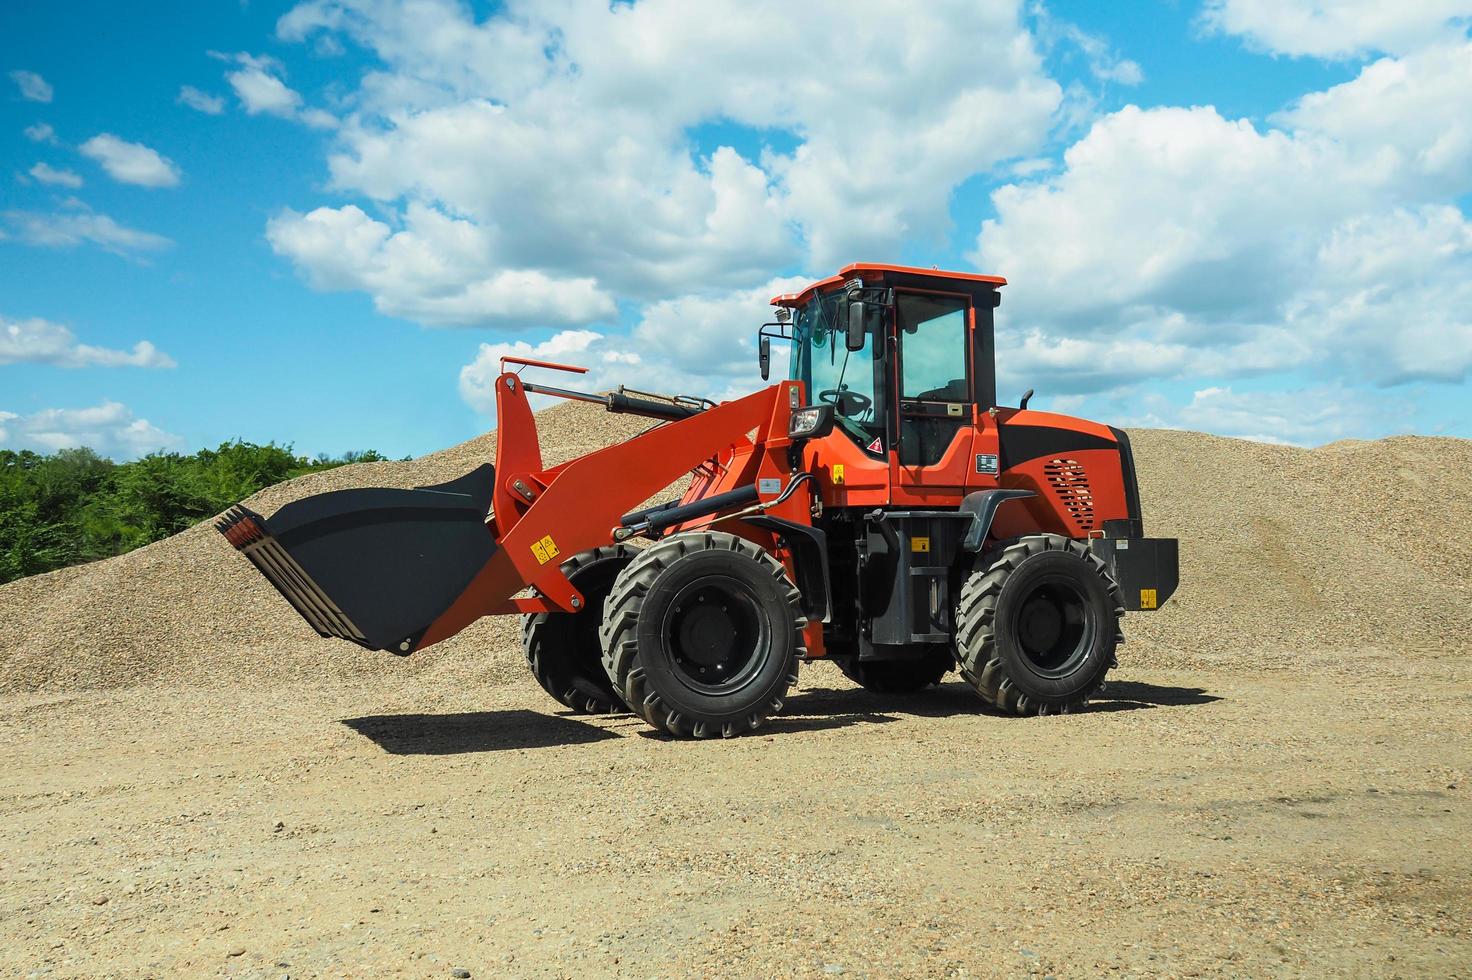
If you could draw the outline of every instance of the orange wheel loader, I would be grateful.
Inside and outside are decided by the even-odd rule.
[[[761,374],[768,378],[772,338],[791,342],[788,380],[723,403],[624,390],[596,394],[524,380],[526,369],[585,370],[508,357],[496,382],[499,433],[494,461],[450,483],[416,489],[348,489],[301,499],[267,518],[236,506],[217,526],[320,634],[403,655],[424,650],[486,615],[521,614],[526,658],[537,681],[560,703],[579,712],[631,711],[674,736],[713,737],[747,733],[778,712],[802,662],[828,658],[865,689],[903,694],[937,683],[952,669],[995,709],[1024,716],[1068,712],[1084,705],[1114,665],[1124,612],[1156,609],[1171,597],[1178,579],[1177,540],[1145,537],[1130,441],[1118,428],[1046,412],[997,405],[993,319],[1005,279],[881,264],[854,264],[798,293],[773,298],[777,314],[757,331]],[[632,439],[548,468],[542,460],[529,394],[579,399],[652,419],[651,427]],[[640,505],[688,473],[692,482],[681,498],[648,508]]]

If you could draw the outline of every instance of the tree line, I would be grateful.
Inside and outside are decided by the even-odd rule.
[[[87,449],[67,449],[45,455],[27,451],[0,451],[0,583],[72,565],[114,556],[179,532],[213,516],[264,487],[307,473],[357,462],[381,461],[386,458],[372,450],[310,459],[295,455],[289,447],[228,441],[215,450],[201,450],[193,454],[159,453],[118,464]]]

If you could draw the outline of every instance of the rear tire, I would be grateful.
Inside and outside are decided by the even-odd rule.
[[[606,673],[629,708],[657,728],[681,737],[729,737],[753,730],[782,708],[782,699],[797,677],[798,659],[804,654],[800,595],[778,560],[751,542],[725,532],[701,531],[676,534],[643,550],[620,574],[607,603],[601,633]]]
[[[939,683],[949,671],[955,668],[955,662],[948,649],[927,650],[920,658],[900,660],[862,661],[852,656],[834,660],[844,675],[867,690],[887,694],[915,693]]]
[[[523,649],[534,678],[555,700],[577,713],[598,714],[622,712],[627,710],[602,666],[602,653],[599,633],[605,602],[619,573],[633,560],[638,551],[624,544],[597,548],[577,555],[562,564],[562,570],[587,601],[583,609],[575,613],[539,613],[522,615]]]
[[[1082,706],[1097,691],[1115,660],[1115,647],[1123,638],[1118,622],[1125,611],[1120,592],[1103,563],[1081,542],[1055,535],[1035,535],[1007,544],[990,564],[971,573],[963,585],[957,611],[957,656],[960,673],[982,698],[1003,711],[1023,715],[1066,713]]]

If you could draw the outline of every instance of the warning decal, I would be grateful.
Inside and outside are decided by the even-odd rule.
[[[1140,610],[1152,610],[1157,608],[1157,590],[1152,588],[1148,589],[1141,588],[1140,593]]]
[[[876,437],[866,448],[868,452],[879,454],[879,453],[883,453],[882,437]]]
[[[544,565],[561,554],[550,534],[545,536],[538,541],[531,545],[531,550],[538,563]]]

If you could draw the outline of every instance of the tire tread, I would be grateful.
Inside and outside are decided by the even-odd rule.
[[[990,564],[971,572],[962,586],[956,617],[956,648],[958,672],[983,700],[1002,711],[1019,715],[1068,713],[1083,706],[1102,686],[1107,668],[1082,691],[1058,705],[1036,701],[1017,688],[996,648],[994,613],[1005,582],[1029,558],[1048,551],[1068,552],[1086,562],[1106,583],[1114,606],[1115,626],[1114,643],[1124,639],[1118,623],[1125,610],[1121,592],[1102,561],[1081,541],[1051,534],[1041,534],[1019,538],[1003,545]],[[1111,651],[1110,667],[1116,665]]]
[[[781,711],[783,697],[798,677],[798,663],[805,654],[801,631],[807,622],[801,610],[801,595],[776,557],[746,539],[724,532],[704,530],[672,535],[640,551],[619,576],[605,606],[604,618],[600,630],[604,669],[623,701],[655,728],[677,737],[709,738],[718,736],[727,738],[757,729],[767,718]],[[795,639],[792,657],[783,683],[775,693],[743,719],[716,724],[688,718],[666,706],[662,698],[649,687],[644,669],[637,664],[637,629],[640,607],[660,573],[674,562],[698,552],[720,549],[742,554],[756,562],[782,586],[784,599],[791,613]]]

